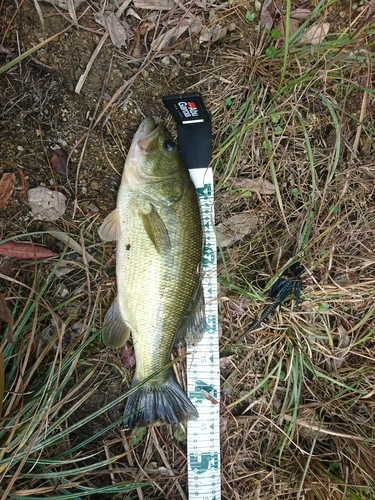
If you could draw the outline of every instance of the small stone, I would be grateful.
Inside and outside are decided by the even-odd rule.
[[[168,56],[166,56],[161,59],[161,63],[164,65],[169,65],[170,63],[170,57]]]
[[[262,7],[262,5],[260,1],[259,0],[255,0],[254,7],[256,11],[260,11]]]
[[[93,191],[98,191],[100,190],[100,186],[98,182],[96,180],[92,180],[94,181],[91,181],[90,185],[90,189]]]

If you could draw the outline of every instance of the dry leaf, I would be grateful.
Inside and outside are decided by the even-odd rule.
[[[134,17],[140,21],[142,21],[142,17],[132,8],[131,7],[126,10],[126,16],[130,16]]]
[[[191,23],[188,19],[184,19],[180,24],[170,29],[160,36],[154,40],[151,45],[151,49],[156,52],[163,49],[175,44],[178,39],[189,27]]]
[[[77,264],[78,263],[73,261],[61,260],[58,264],[55,274],[56,277],[59,278],[68,274],[76,269]]]
[[[122,46],[126,45],[127,36],[127,32],[126,28],[119,20],[112,11],[107,18],[107,27],[112,42],[118,49]]]
[[[199,40],[199,44],[205,43],[209,41],[211,37],[210,30],[205,26],[203,26],[203,27],[200,34]]]
[[[189,28],[190,34],[195,34],[200,32],[203,26],[202,22],[197,18],[192,18],[190,19],[189,20]],[[233,23],[232,23],[231,26],[235,24]]]
[[[267,180],[262,178],[250,179],[243,179],[239,178],[232,181],[233,183],[233,187],[238,188],[244,188],[250,189],[261,194],[268,195],[273,195],[276,191],[275,187],[272,183]]]
[[[303,42],[314,44],[312,45],[320,44],[324,39],[328,33],[330,25],[329,23],[321,23],[318,25],[314,26],[307,31],[304,35],[302,39]]]
[[[126,44],[127,36],[127,31],[126,27],[122,24],[116,16],[114,12],[104,12],[103,14],[98,12],[94,15],[96,22],[97,22],[108,30],[112,43],[118,48]]]
[[[209,393],[203,389],[201,389],[202,394],[204,395],[206,399],[210,401],[213,405],[219,404],[219,401],[215,398]]]
[[[331,360],[332,370],[338,370],[342,365],[345,360],[345,358],[350,351],[350,343],[351,345],[350,337],[347,333],[346,329],[341,325],[339,325],[339,332],[340,338],[338,344],[338,348],[341,349],[337,354],[336,352],[335,358]],[[342,349],[346,347],[348,349]]]
[[[234,366],[233,365],[232,361],[235,356],[235,355],[232,354],[232,355],[220,357],[219,362],[220,369],[224,369],[230,367]]]
[[[209,30],[211,37],[211,42],[213,43],[223,38],[227,35],[227,33],[235,30],[235,23],[231,23],[230,25],[222,27],[221,25],[217,24],[215,24],[209,28]]]
[[[311,14],[311,10],[302,8],[298,8],[290,12],[290,18],[295,19],[308,19]]]
[[[274,5],[273,0],[264,0],[261,12],[260,19],[260,27],[266,29],[264,30],[270,31],[273,25],[275,17],[277,12]]]
[[[22,242],[8,241],[10,242],[0,243],[0,255],[25,259],[44,259],[58,256],[58,254],[45,247],[31,243],[26,242]]]
[[[175,4],[173,0],[133,0],[134,7],[137,9],[158,10],[171,10],[174,6],[175,8]]]
[[[222,248],[228,247],[239,241],[249,234],[256,226],[258,222],[258,217],[252,213],[239,213],[241,214],[236,214],[230,217],[225,221],[216,226],[216,232],[219,243]]]
[[[5,209],[12,196],[13,191],[16,183],[16,176],[12,173],[4,173],[0,181],[0,209]]]
[[[299,23],[298,19],[295,19],[291,18],[289,24],[289,37],[291,37],[296,33],[299,28]],[[285,31],[285,27],[284,23],[280,21],[277,25],[277,29],[279,29],[283,38],[283,42],[284,41]]]
[[[33,214],[37,219],[53,221],[59,219],[65,213],[66,205],[66,196],[59,192],[50,190],[41,186],[40,187],[34,188],[27,191],[29,204]]]
[[[13,323],[14,325],[12,313],[6,302],[4,294],[0,294],[0,320],[4,321],[8,324],[9,328],[6,332],[6,336],[7,340],[9,343],[13,343]]]
[[[92,257],[87,251],[82,248],[82,246],[73,239],[66,233],[59,231],[48,230],[48,233],[53,237],[57,239],[63,243],[68,246],[73,250],[81,255],[84,253],[85,257],[88,262],[93,262],[99,264],[100,264],[97,260]]]
[[[210,34],[211,38],[211,41],[214,42],[221,39],[222,38],[226,35],[227,31],[226,27],[223,27],[219,24],[213,24],[209,29]]]
[[[49,148],[47,151],[48,158],[51,166],[55,171],[59,173],[68,177],[69,173],[68,166],[67,167],[68,156],[67,152],[63,148],[59,147],[55,149]]]

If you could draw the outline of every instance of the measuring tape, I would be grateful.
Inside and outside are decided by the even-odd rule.
[[[190,355],[188,363],[187,380],[188,395],[197,408],[200,417],[188,422],[187,435],[189,500],[219,500],[221,496],[220,439],[220,403],[219,339],[218,328],[217,280],[217,252],[215,232],[213,227],[214,219],[214,193],[212,168],[208,166],[211,160],[211,118],[204,105],[201,95],[196,93],[162,97],[164,103],[178,124],[178,143],[182,156],[197,190],[201,211],[204,234],[204,245],[202,267],[202,283],[204,292],[206,325],[203,337],[197,345],[187,345],[187,351]]]

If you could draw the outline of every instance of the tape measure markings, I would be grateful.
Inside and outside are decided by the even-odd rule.
[[[190,170],[190,174],[197,189],[201,210],[205,241],[202,265],[202,282],[205,300],[206,327],[203,339],[196,345],[186,347],[192,359],[188,365],[187,384],[189,397],[197,407],[200,416],[195,420],[188,422],[187,444],[188,448],[188,477],[189,499],[206,500],[219,500],[221,496],[220,445],[220,422],[219,418],[220,408],[220,383],[219,360],[218,330],[217,280],[216,257],[216,239],[212,224],[214,216],[213,209],[213,176],[211,168]]]

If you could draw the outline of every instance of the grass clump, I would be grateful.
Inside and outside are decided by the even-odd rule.
[[[223,349],[230,359],[230,372],[223,371],[223,399],[229,411],[236,416],[235,424],[228,416],[222,458],[230,476],[226,487],[226,498],[234,498],[234,491],[247,491],[256,487],[260,498],[372,498],[375,485],[369,465],[374,455],[375,422],[371,411],[375,373],[373,355],[373,306],[375,269],[373,264],[374,206],[372,202],[373,182],[374,93],[372,79],[375,56],[373,39],[374,25],[364,10],[352,19],[350,26],[335,33],[331,13],[340,13],[344,3],[320,1],[293,35],[286,36],[292,3],[286,1],[283,10],[285,29],[271,31],[249,55],[241,57],[244,69],[231,89],[232,107],[218,108],[218,120],[224,124],[214,155],[214,165],[218,182],[218,222],[225,222],[234,213],[256,213],[260,223],[237,244],[221,250],[223,305]],[[240,347],[234,342],[261,313],[262,291],[269,289],[273,275],[293,260],[298,259],[306,265],[300,311],[294,311],[292,300],[266,320],[268,326],[250,334]],[[270,181],[274,186],[274,193],[254,190],[252,196],[238,196],[238,186],[246,186],[248,179]],[[330,21],[330,31],[320,43],[306,43],[306,30]]]
[[[103,455],[102,438],[110,434],[124,419],[119,411],[116,419],[108,422],[108,412],[113,411],[127,397],[125,393],[87,413],[87,406],[92,398],[99,403],[99,398],[95,398],[101,379],[105,374],[105,360],[90,361],[90,354],[100,333],[96,325],[98,310],[99,293],[87,315],[78,322],[79,312],[87,301],[83,292],[74,294],[52,306],[46,299],[51,293],[56,294],[56,272],[61,265],[61,260],[56,263],[42,263],[34,265],[34,278],[29,287],[21,284],[11,286],[9,296],[13,297],[15,324],[13,344],[2,343],[1,360],[1,390],[3,397],[0,430],[0,498],[79,498],[88,498],[95,494],[110,495],[131,490],[145,484],[126,481],[109,482],[111,467],[127,453]]]

